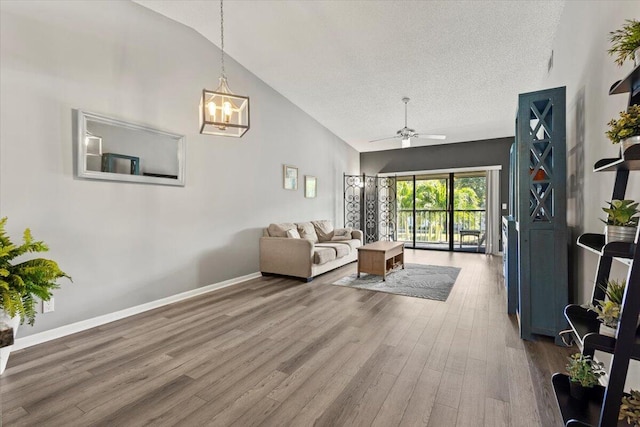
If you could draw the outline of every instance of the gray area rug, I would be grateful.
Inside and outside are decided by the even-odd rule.
[[[351,287],[421,298],[446,301],[460,271],[457,267],[414,264],[405,264],[405,269],[397,269],[387,275],[385,282],[381,276],[362,273],[359,279],[355,273],[343,278],[332,284],[334,285]]]

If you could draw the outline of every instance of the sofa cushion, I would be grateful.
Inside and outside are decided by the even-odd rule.
[[[349,247],[351,251],[355,250],[359,247],[362,246],[362,242],[358,239],[349,239],[351,240],[335,241],[330,242],[334,244],[339,244],[349,246]]]
[[[315,221],[311,221],[315,229],[316,234],[317,234],[319,242],[324,242],[331,241],[333,234],[334,229],[331,220],[317,220]]]
[[[317,247],[317,245],[314,249],[314,255],[313,260],[314,264],[320,265],[336,259],[336,252],[334,248],[328,247]]]
[[[348,240],[352,239],[352,230],[351,226],[346,228],[338,228],[334,229],[333,236],[331,239],[333,241],[337,241]]]
[[[341,258],[348,255],[350,253],[351,249],[349,245],[347,244],[343,244],[337,243],[331,242],[333,243],[319,243],[315,245],[316,247],[331,248],[335,251],[336,255],[336,258]]]
[[[283,223],[277,224],[273,223],[268,226],[268,232],[270,237],[287,237],[287,231],[291,229],[296,229],[296,225],[292,223]]]
[[[296,228],[288,229],[286,233],[288,238],[291,238],[300,239],[301,237],[299,233]]]
[[[311,222],[304,222],[302,223],[296,223],[298,231],[301,237],[301,238],[309,240],[316,244],[319,241],[316,233],[315,228]]]

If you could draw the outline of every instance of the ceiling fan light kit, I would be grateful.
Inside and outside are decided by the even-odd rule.
[[[411,99],[407,97],[403,97],[402,101],[405,105],[405,124],[403,128],[397,131],[395,136],[378,139],[369,141],[370,142],[375,142],[394,139],[401,139],[401,148],[407,148],[411,146],[411,138],[428,139],[442,140],[446,139],[446,135],[423,134],[417,133],[414,129],[408,128],[407,123],[407,105],[410,100]]]
[[[219,78],[219,84],[215,91],[203,89],[199,109],[200,133],[203,134],[234,137],[241,137],[250,129],[249,101],[249,97],[233,94],[229,88],[225,72],[224,59],[224,29],[223,0],[220,1],[221,33],[221,74]]]

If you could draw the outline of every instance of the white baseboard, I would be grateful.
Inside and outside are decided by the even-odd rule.
[[[218,283],[198,288],[160,299],[122,310],[67,325],[21,338],[16,339],[12,347],[12,351],[26,348],[102,325],[160,307],[196,296],[241,283],[261,276],[260,272],[256,272],[247,275],[231,279]]]

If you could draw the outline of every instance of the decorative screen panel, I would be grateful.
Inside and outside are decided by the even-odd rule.
[[[381,240],[393,241],[396,237],[396,178],[359,175],[344,175],[344,226],[358,229],[363,231],[365,244]]]
[[[344,227],[350,227],[359,230],[361,229],[361,211],[362,207],[361,202],[361,187],[363,178],[359,175],[344,175]]]
[[[379,240],[384,241],[394,241],[396,236],[395,237],[396,207],[396,177],[378,177],[378,222]]]
[[[369,243],[377,241],[378,236],[377,229],[377,184],[377,178],[373,176],[364,176],[364,231],[363,229],[365,243]]]

